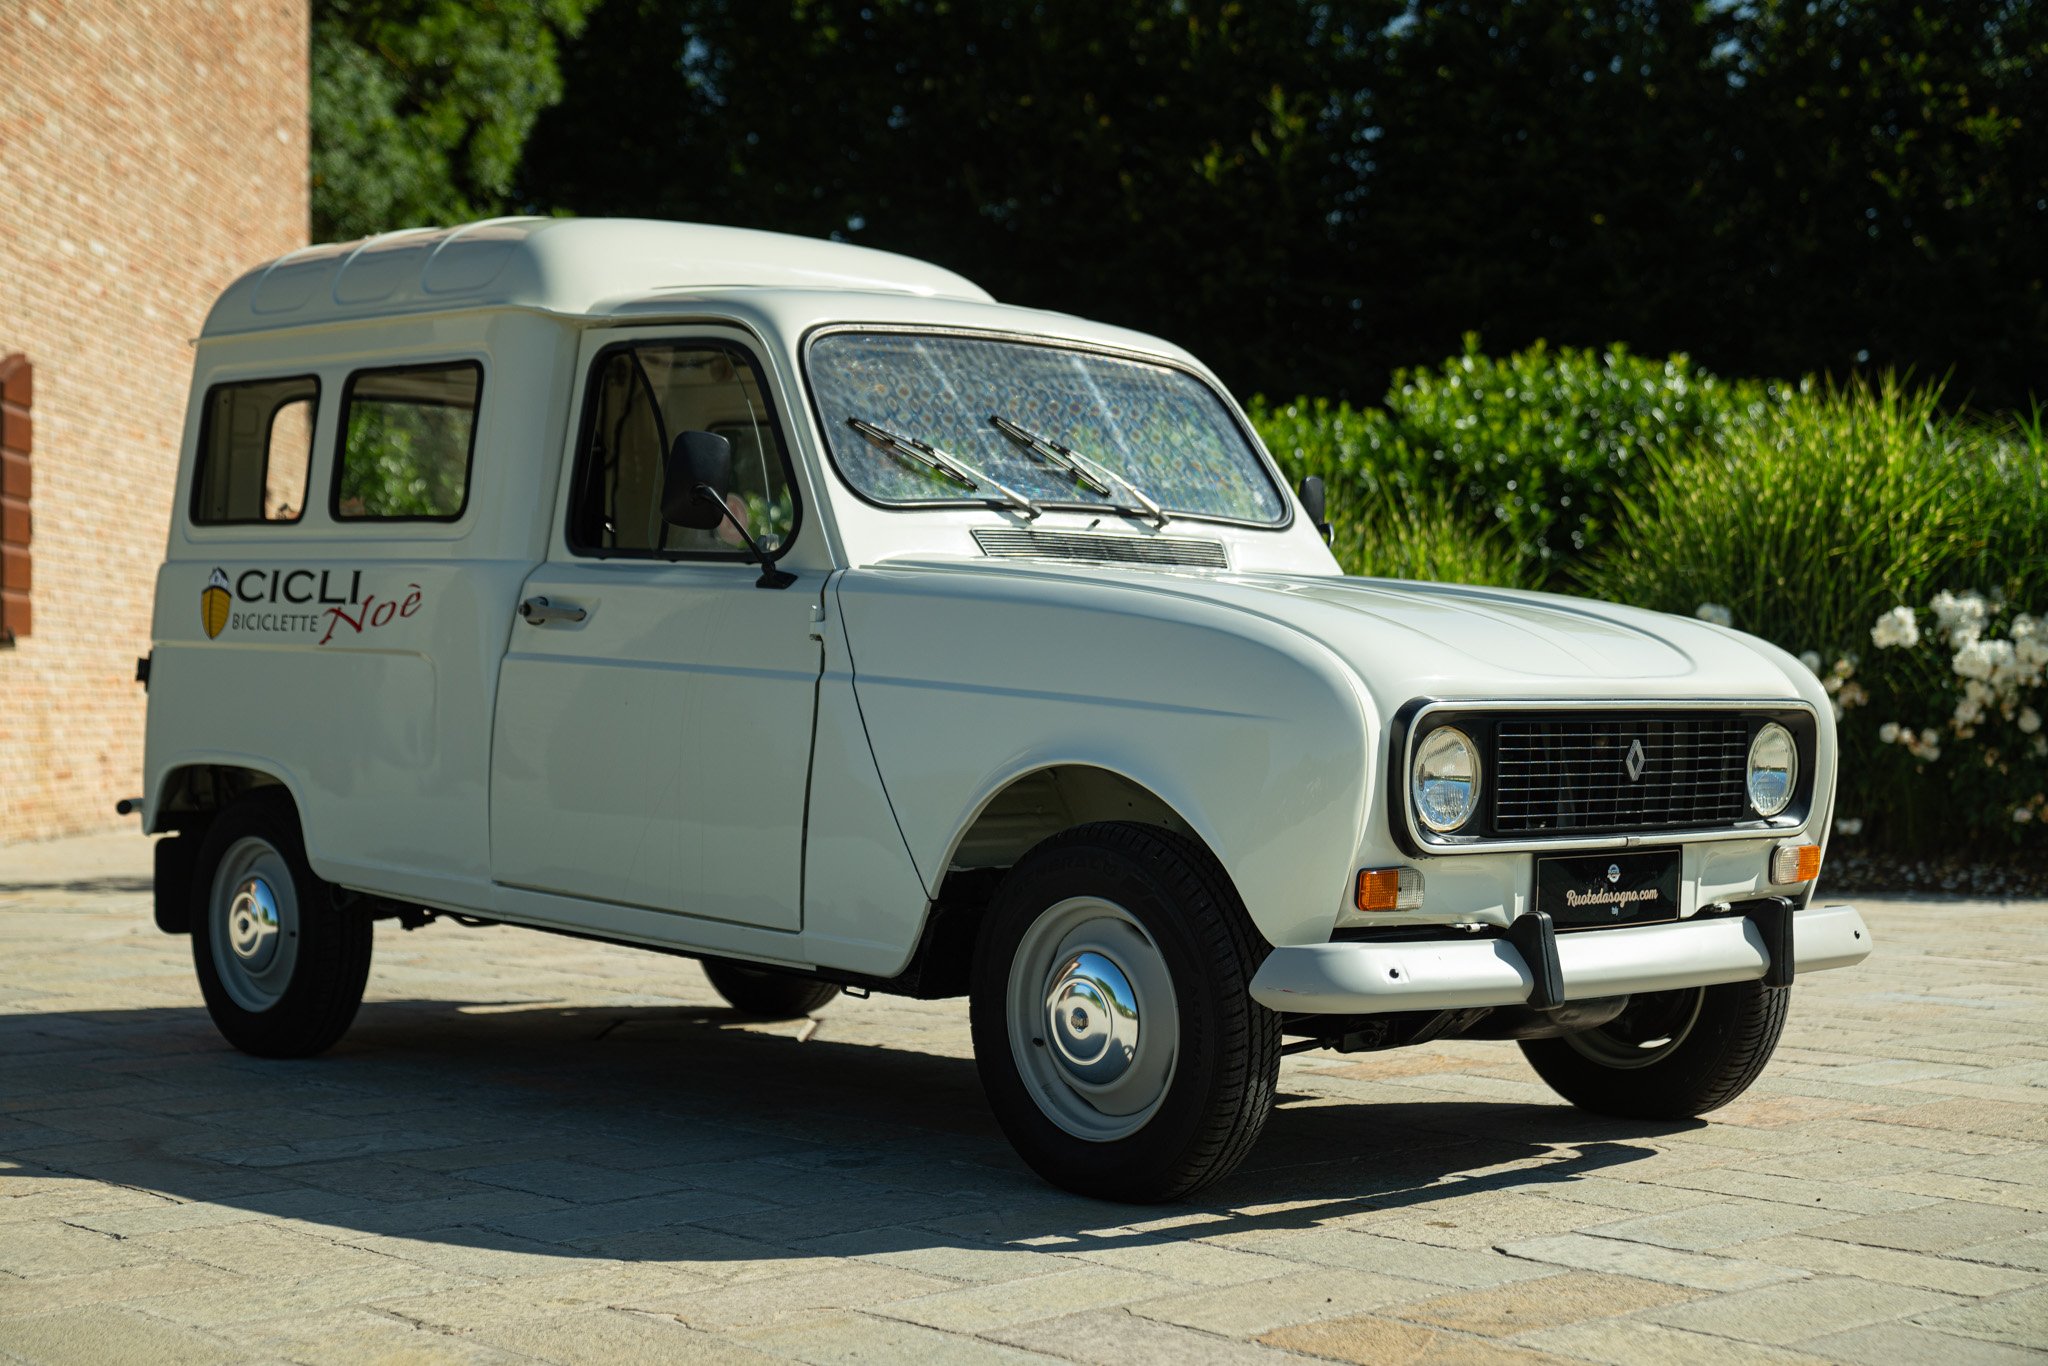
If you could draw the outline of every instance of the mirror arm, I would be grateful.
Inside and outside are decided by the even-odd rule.
[[[1302,479],[1298,488],[1298,495],[1313,527],[1326,544],[1333,544],[1334,528],[1326,518],[1326,495],[1324,479],[1317,475],[1308,475]]]
[[[724,517],[744,541],[754,560],[762,566],[762,573],[755,583],[758,588],[785,589],[797,581],[797,575],[776,568],[776,559],[768,557],[747,529],[734,514],[721,495],[708,484],[697,484],[692,491],[695,496],[718,507]]]

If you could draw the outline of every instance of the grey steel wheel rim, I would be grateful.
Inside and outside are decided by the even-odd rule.
[[[1705,988],[1692,988],[1688,999],[1673,1010],[1667,1027],[1651,1031],[1649,1037],[1628,1037],[1626,1033],[1614,1032],[1614,1027],[1626,1019],[1626,1013],[1612,1024],[1562,1036],[1573,1049],[1589,1059],[1606,1067],[1622,1070],[1632,1070],[1649,1066],[1665,1059],[1682,1046],[1697,1025],[1705,999]]]
[[[1171,1086],[1177,1060],[1179,1017],[1171,976],[1156,943],[1129,911],[1100,898],[1084,897],[1061,901],[1043,911],[1022,936],[1012,960],[1007,990],[1006,1023],[1018,1072],[1039,1111],[1065,1132],[1090,1142],[1111,1142],[1138,1132],[1157,1112]]]
[[[231,845],[216,870],[207,909],[210,948],[218,980],[232,1001],[246,1011],[257,1014],[277,1004],[291,983],[296,963],[300,923],[293,878],[282,854],[265,839],[249,835]]]

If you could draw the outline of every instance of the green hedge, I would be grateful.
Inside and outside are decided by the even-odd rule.
[[[1538,345],[1499,359],[1481,353],[1477,336],[1466,336],[1464,353],[1433,370],[1399,370],[1382,408],[1361,408],[1311,398],[1278,405],[1255,398],[1251,416],[1274,453],[1296,478],[1319,473],[1330,487],[1334,506],[1376,506],[1370,496],[1385,487],[1406,501],[1422,493],[1429,508],[1449,507],[1460,526],[1497,528],[1525,566],[1520,577],[1562,588],[1576,559],[1600,546],[1614,527],[1618,499],[1639,489],[1658,456],[1669,456],[1773,412],[1783,399],[1771,387],[1751,382],[1731,383],[1697,370],[1683,354],[1656,361],[1633,355],[1618,345],[1599,353]],[[1362,563],[1354,572],[1380,572],[1382,566]]]
[[[1808,660],[1836,699],[1845,754],[1839,815],[1845,831],[1908,850],[2043,841],[2048,822],[2048,511],[2048,436],[2040,416],[1996,422],[1946,411],[1939,388],[1886,379],[1838,386],[1722,381],[1686,361],[1535,347],[1501,359],[1485,357],[1469,338],[1465,353],[1435,370],[1402,373],[1383,408],[1359,409],[1312,400],[1254,405],[1254,420],[1293,479],[1315,472],[1327,480],[1337,555],[1348,573],[1560,589],[1676,613],[1726,618]]]

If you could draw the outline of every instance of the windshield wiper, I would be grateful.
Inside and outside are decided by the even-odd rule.
[[[1143,517],[1153,521],[1156,527],[1163,528],[1169,520],[1168,514],[1158,503],[1118,473],[1069,448],[1031,431],[1000,415],[990,414],[989,421],[996,429],[1042,463],[1065,471],[1077,484],[1110,499],[1115,497],[1111,482],[1120,487],[1137,506],[1128,507],[1112,502],[1112,507],[1119,512]]]
[[[1039,505],[1027,496],[1010,488],[956,456],[917,439],[900,435],[858,417],[849,416],[846,424],[874,445],[974,492],[985,484],[999,496],[990,502],[1000,502],[1021,510],[1029,518],[1036,518],[1043,512]]]

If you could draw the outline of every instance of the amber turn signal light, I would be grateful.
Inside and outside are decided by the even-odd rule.
[[[1407,867],[1360,870],[1357,879],[1355,903],[1360,911],[1402,911],[1420,909],[1422,901],[1423,878],[1419,870]]]
[[[1770,881],[1777,885],[1793,885],[1809,883],[1816,879],[1820,868],[1821,848],[1816,844],[1782,845],[1773,851],[1770,863]]]

